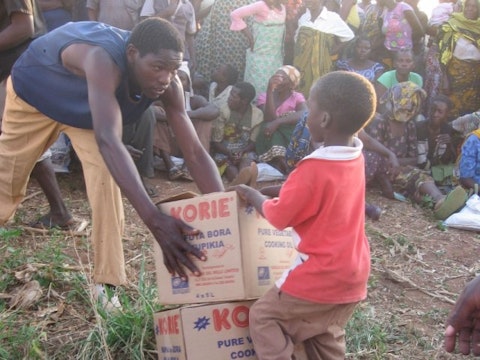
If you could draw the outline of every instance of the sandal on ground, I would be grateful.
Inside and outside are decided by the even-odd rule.
[[[72,230],[73,230],[76,224],[76,222],[73,217],[71,217],[65,222],[61,224],[54,222],[51,217],[50,213],[47,214],[41,217],[32,223],[28,225],[33,228],[48,230],[49,229]]]
[[[468,193],[460,186],[458,186],[450,192],[446,197],[437,202],[436,206],[435,204],[434,214],[437,219],[444,220],[464,206],[468,198]]]
[[[193,179],[187,167],[185,166],[184,166],[181,168],[182,174],[181,178],[185,180],[192,181],[193,181]]]
[[[184,173],[183,172],[178,166],[173,166],[168,172],[168,177],[170,181],[173,181],[178,179],[182,177]]]

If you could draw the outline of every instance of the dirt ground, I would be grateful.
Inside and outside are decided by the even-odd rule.
[[[370,239],[372,254],[372,273],[370,278],[368,299],[362,305],[366,312],[370,312],[372,318],[382,326],[387,334],[385,354],[380,357],[375,353],[349,354],[349,359],[458,359],[466,357],[446,354],[442,349],[442,339],[445,320],[459,292],[480,270],[479,254],[480,240],[476,232],[446,229],[435,220],[429,210],[409,204],[383,198],[375,190],[368,190],[367,195],[368,200],[382,207],[383,211],[380,221],[374,222],[367,220],[366,228]],[[141,247],[154,240],[129,204],[125,200],[126,222],[126,232],[124,242],[127,271],[131,286],[135,286],[139,269],[138,252]],[[80,170],[74,168],[70,174],[58,174],[59,180],[67,205],[76,218],[89,219],[89,210]],[[61,346],[74,320],[83,312],[79,305],[71,302],[53,325],[46,327],[50,346]],[[28,196],[17,213],[16,222],[27,224],[49,209],[36,183],[32,180],[28,190]],[[198,191],[193,183],[181,181],[175,182],[168,181],[165,173],[159,172],[153,180],[161,199],[187,190]],[[24,231],[22,246],[41,248],[41,234],[33,231]],[[71,256],[83,261],[88,261],[88,253],[76,249],[71,251]],[[147,271],[153,276],[154,266],[151,257],[147,262]],[[39,309],[32,308],[32,316]],[[259,186],[268,185],[261,182]]]

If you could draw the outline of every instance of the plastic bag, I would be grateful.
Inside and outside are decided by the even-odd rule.
[[[454,213],[444,221],[444,225],[455,228],[467,230],[480,231],[480,197],[475,194],[468,199],[466,205],[458,213]]]
[[[284,180],[285,176],[278,170],[270,165],[266,163],[259,163],[257,164],[258,172],[257,182],[262,182],[280,180]]]

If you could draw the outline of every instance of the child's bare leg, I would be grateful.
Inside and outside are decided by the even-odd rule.
[[[421,194],[428,195],[433,199],[434,203],[438,203],[437,202],[445,197],[438,188],[435,184],[434,182],[428,181],[427,182],[423,182],[419,187],[419,191]]]
[[[160,150],[160,156],[164,162],[166,169],[169,170],[175,166],[175,165],[172,159],[171,158],[170,153],[164,150]]]

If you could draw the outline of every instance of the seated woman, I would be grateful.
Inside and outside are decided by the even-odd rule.
[[[306,101],[302,93],[294,91],[300,80],[300,72],[292,66],[286,65],[279,68],[274,75],[270,78],[268,83],[267,92],[259,95],[257,101],[257,106],[264,112],[264,121],[261,125],[259,135],[256,141],[256,150],[259,162],[263,162],[268,163],[276,168],[285,175],[287,172],[287,165],[285,159],[285,153],[294,128],[303,113],[306,109]]]
[[[384,66],[377,62],[370,60],[371,48],[371,42],[369,38],[363,35],[358,37],[355,41],[354,46],[353,57],[351,58],[338,60],[336,64],[336,70],[341,70],[355,72],[363,76],[373,83],[377,80],[379,76],[383,74],[384,70]]]
[[[464,205],[466,198],[466,192],[460,187],[455,188],[446,196],[439,190],[431,176],[427,172],[416,167],[417,161],[417,136],[415,123],[411,120],[419,113],[427,94],[419,87],[411,82],[402,82],[392,87],[384,97],[386,112],[382,115],[378,115],[371,124],[367,126],[366,131],[385,146],[395,153],[401,165],[399,174],[391,174],[383,158],[374,153],[366,153],[366,171],[367,183],[373,183],[375,179],[381,186],[383,195],[389,198],[394,198],[394,190],[416,202],[420,202],[424,196],[429,196],[433,202],[435,216],[440,219],[445,219]]]

